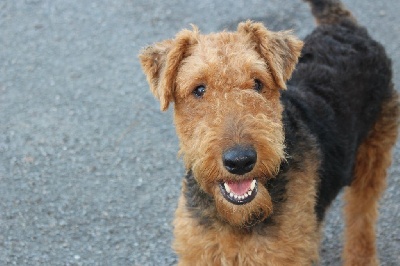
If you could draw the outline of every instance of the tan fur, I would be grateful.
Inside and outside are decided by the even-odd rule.
[[[253,23],[250,21],[238,24],[238,32],[249,36],[256,47],[256,49],[263,57],[271,68],[271,73],[277,86],[281,88],[286,88],[286,82],[290,77],[296,64],[303,44],[288,31],[280,32],[274,32],[266,31],[264,26],[260,23]]]
[[[345,196],[346,205],[345,210],[346,225],[345,230],[345,245],[343,257],[345,265],[358,266],[368,266],[379,265],[375,244],[375,225],[378,214],[378,201],[386,185],[386,172],[391,163],[391,158],[392,148],[397,140],[400,110],[398,97],[395,97],[384,105],[380,117],[367,138],[359,148],[355,170],[355,179],[350,187],[346,189]]]
[[[176,74],[182,60],[188,52],[189,47],[197,42],[196,37],[198,33],[197,28],[194,27],[193,31],[184,30],[177,34],[176,38],[173,40],[167,40],[156,44],[143,50],[139,57],[143,68],[147,76],[147,78],[151,91],[160,102],[161,110],[166,110],[170,102],[174,101],[174,95]]]

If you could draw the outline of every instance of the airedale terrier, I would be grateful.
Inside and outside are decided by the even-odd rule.
[[[337,0],[308,0],[318,26],[302,43],[290,31],[274,32],[267,30],[262,24],[249,21],[239,24],[237,31],[202,35],[195,26],[190,30],[183,30],[173,39],[158,43],[143,50],[140,59],[152,92],[160,101],[162,110],[167,110],[169,103],[174,102],[174,116],[180,147],[187,171],[174,223],[175,240],[173,246],[179,257],[179,265],[310,265],[318,262],[320,233],[325,211],[341,189],[345,186],[345,243],[343,257],[345,265],[378,265],[375,243],[375,228],[378,200],[385,186],[386,171],[391,162],[391,150],[396,141],[399,121],[399,100],[392,83],[391,62],[386,55],[383,47],[369,36],[366,29],[360,26],[350,12]]]

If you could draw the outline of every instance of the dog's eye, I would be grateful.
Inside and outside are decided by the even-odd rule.
[[[204,94],[206,90],[205,86],[204,85],[200,85],[198,86],[193,90],[193,94],[194,94],[196,98],[201,98]]]
[[[261,92],[263,88],[263,83],[258,79],[254,79],[254,85],[253,89],[257,91],[257,92]]]

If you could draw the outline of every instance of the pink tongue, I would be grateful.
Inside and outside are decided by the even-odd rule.
[[[225,183],[229,186],[229,187],[233,193],[234,193],[237,195],[242,195],[247,192],[250,188],[251,184],[253,180],[246,180],[242,181],[236,182],[229,181]]]

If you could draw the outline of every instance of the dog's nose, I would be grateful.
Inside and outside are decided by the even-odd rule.
[[[257,160],[257,153],[253,147],[246,146],[242,146],[238,145],[225,151],[222,156],[224,166],[230,173],[239,175],[243,175],[251,171],[254,167]]]

